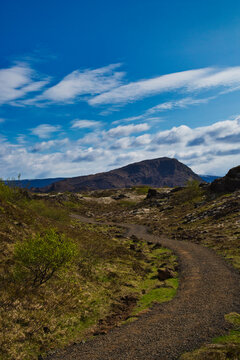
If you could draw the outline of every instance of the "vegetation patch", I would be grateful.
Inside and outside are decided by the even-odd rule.
[[[86,215],[86,209],[93,214],[100,212],[105,205],[93,202],[89,205],[77,197],[68,194],[39,196],[14,188],[8,188],[5,184],[1,184],[0,199],[0,285],[1,289],[0,300],[0,358],[4,360],[32,360],[52,349],[60,348],[74,341],[79,341],[105,331],[126,319],[140,306],[149,307],[155,301],[162,301],[174,295],[172,280],[160,281],[157,277],[159,267],[166,266],[174,270],[176,260],[170,252],[162,248],[154,248],[155,244],[148,244],[135,238],[123,238],[123,229],[113,226],[88,224],[72,219],[70,215],[74,211]],[[158,286],[161,292],[154,293]],[[114,209],[123,208],[117,204]]]

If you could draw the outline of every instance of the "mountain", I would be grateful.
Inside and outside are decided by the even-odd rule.
[[[27,189],[34,188],[40,188],[45,187],[55,182],[63,180],[65,178],[47,178],[45,179],[32,179],[14,180],[9,180],[5,181],[5,183],[11,186],[16,186],[22,188],[29,188]]]
[[[121,168],[93,175],[81,176],[72,178],[68,178],[51,184],[43,188],[34,189],[32,190],[43,192],[49,192],[53,191],[60,192],[68,191],[72,192],[76,192],[84,190],[109,189],[118,188],[128,188],[133,186],[148,185],[152,187],[161,187],[165,186],[172,187],[185,185],[188,180],[191,179],[202,181],[203,180],[187,166],[175,159],[164,157],[151,160],[146,160],[128,165]]]
[[[206,175],[199,175],[203,181],[208,182],[206,183],[210,183],[214,181],[214,180],[219,178],[221,176]]]

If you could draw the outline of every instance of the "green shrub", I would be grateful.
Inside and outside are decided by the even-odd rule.
[[[148,191],[150,187],[146,185],[142,185],[144,186],[136,186],[131,189],[134,191],[139,195],[147,195]]]
[[[48,281],[58,270],[66,268],[71,262],[76,255],[77,251],[76,246],[70,239],[66,238],[64,234],[59,234],[54,228],[46,231],[43,235],[38,234],[21,242],[20,241],[15,244],[14,257],[16,263],[15,270],[15,275],[17,279],[29,281],[33,287],[37,287]]]
[[[203,190],[199,187],[199,182],[196,180],[189,180],[186,187],[180,191],[176,193],[174,197],[174,201],[176,204],[180,204],[188,202],[190,203],[192,202],[199,201],[201,198],[203,194]]]
[[[20,192],[18,188],[11,186],[7,185],[1,178],[0,180],[0,200],[3,201],[11,201],[9,202],[16,200],[20,197]]]

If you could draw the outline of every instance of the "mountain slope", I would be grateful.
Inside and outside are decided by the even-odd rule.
[[[188,180],[191,179],[202,181],[203,180],[188,167],[177,160],[165,157],[151,160],[146,160],[128,165],[118,169],[92,175],[69,178],[52,184],[46,187],[39,189],[34,189],[38,191],[45,192],[57,191],[59,192],[68,191],[75,192],[85,190],[106,189],[121,188],[125,188],[142,185],[149,185],[153,187],[157,187],[168,186],[168,187],[181,186],[185,185]]]

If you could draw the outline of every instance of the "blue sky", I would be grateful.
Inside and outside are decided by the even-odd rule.
[[[105,171],[137,161],[165,156],[177,158],[200,174],[224,175],[229,168],[240,164],[240,2],[233,0],[203,0],[199,1],[181,0],[136,0],[40,1],[13,0],[0,2],[0,178],[16,177],[21,172],[22,178],[69,177]]]

